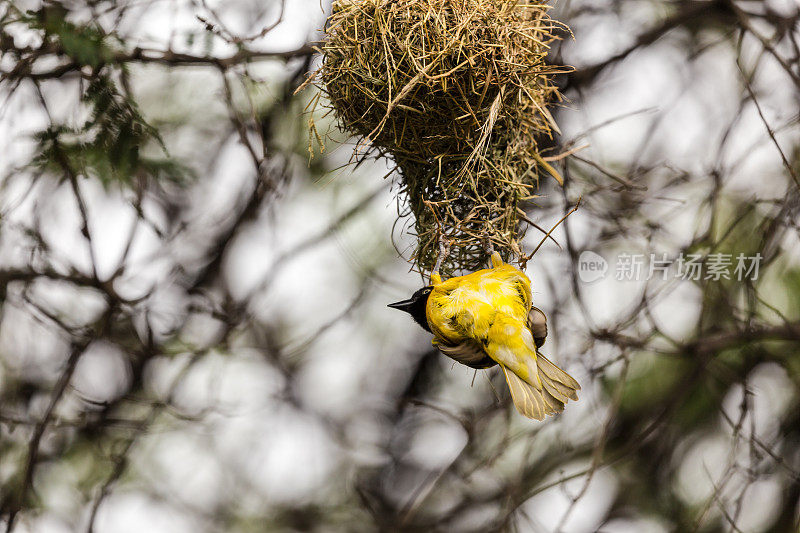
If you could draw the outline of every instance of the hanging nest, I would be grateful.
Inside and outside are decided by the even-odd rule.
[[[372,149],[391,154],[400,170],[402,191],[406,194],[419,242],[413,258],[422,271],[431,271],[443,240],[451,251],[441,270],[448,272],[479,269],[486,261],[486,247],[490,244],[507,259],[522,257],[519,241],[524,231],[520,223],[520,204],[534,197],[542,171],[561,181],[559,174],[541,157],[539,143],[558,129],[546,105],[560,97],[550,78],[567,70],[544,62],[556,32],[566,28],[548,17],[548,5],[511,0],[335,0],[327,26],[328,39],[322,47],[323,63],[316,77],[344,129],[359,136]]]

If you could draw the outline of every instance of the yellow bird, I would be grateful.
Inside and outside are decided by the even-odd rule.
[[[433,344],[448,357],[473,368],[487,368],[496,364],[500,365],[510,390],[513,402],[520,414],[541,421],[545,416],[561,412],[568,400],[578,400],[576,391],[581,389],[577,381],[538,352],[547,335],[546,317],[542,311],[532,306],[530,280],[522,271],[502,261],[497,252],[492,254],[492,267],[443,281],[437,271],[431,275],[431,285],[418,290],[410,299],[388,305],[409,313],[417,323],[434,335]]]

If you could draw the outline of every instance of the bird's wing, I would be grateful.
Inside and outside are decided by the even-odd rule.
[[[537,350],[536,361],[542,383],[552,391],[554,397],[564,401],[568,399],[578,400],[576,392],[581,388],[576,380],[540,353],[537,351],[544,344],[548,332],[546,315],[538,308],[532,307],[528,315],[527,326],[532,332]]]
[[[533,331],[542,325],[535,323],[533,327],[499,311],[493,322],[485,349],[487,354],[501,365],[512,396],[513,402],[520,413],[531,418],[542,420],[544,416],[562,411],[567,400],[577,400],[577,391],[581,388],[574,379],[538,352]],[[540,312],[534,315],[534,322],[541,322]]]
[[[488,356],[483,349],[477,342],[470,340],[466,340],[456,344],[446,344],[439,342],[437,344],[438,349],[445,355],[456,361],[469,367],[479,369],[491,367],[497,363]]]
[[[547,326],[547,319],[545,314],[541,310],[536,307],[531,307],[527,319],[527,325],[533,335],[535,343],[537,348],[541,347],[545,342],[548,333]]]
[[[497,363],[488,356],[482,346],[478,342],[468,339],[454,344],[448,344],[437,340],[437,347],[443,354],[457,362],[473,368],[481,369],[493,366]],[[533,306],[528,314],[527,325],[533,335],[537,348],[544,344],[547,334],[546,315],[539,309]]]

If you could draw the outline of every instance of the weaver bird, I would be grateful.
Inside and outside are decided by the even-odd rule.
[[[418,324],[434,335],[433,345],[446,355],[458,362],[477,369],[499,365],[508,384],[515,407],[523,415],[537,420],[562,411],[567,400],[578,400],[576,391],[581,388],[576,380],[539,353],[538,348],[544,344],[547,333],[546,317],[542,311],[532,305],[530,280],[522,271],[502,261],[497,252],[492,254],[492,267],[443,281],[437,271],[431,275],[431,284],[415,292],[410,299],[388,305],[409,313]]]

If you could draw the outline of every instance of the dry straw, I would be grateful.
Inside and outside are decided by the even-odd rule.
[[[391,154],[401,172],[402,190],[406,194],[419,244],[413,258],[422,271],[430,271],[436,261],[440,244],[446,241],[451,251],[442,268],[446,272],[478,269],[486,259],[486,246],[491,245],[509,259],[523,256],[518,243],[524,230],[520,223],[520,205],[534,197],[542,171],[561,181],[561,177],[541,156],[539,143],[558,129],[546,106],[559,97],[551,76],[567,70],[544,62],[557,31],[566,28],[548,17],[548,5],[510,0],[335,0],[327,26],[327,39],[322,47],[323,61],[317,77],[344,129],[357,135],[372,149]]]

